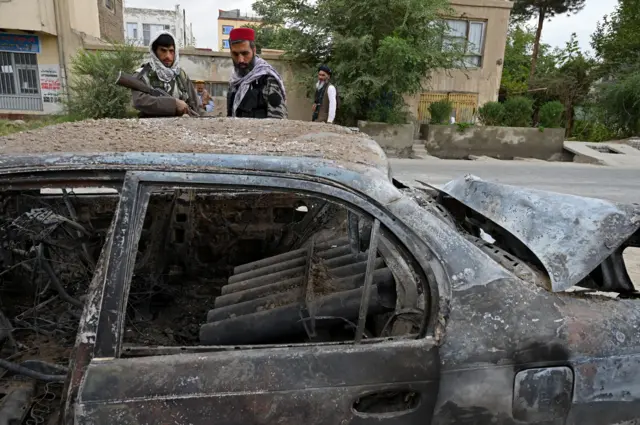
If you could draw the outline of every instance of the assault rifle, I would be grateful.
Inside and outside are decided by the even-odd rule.
[[[116,81],[116,84],[134,91],[138,91],[156,97],[173,97],[165,91],[161,89],[150,87],[142,81],[132,75],[126,74],[120,71]],[[188,112],[190,116],[195,117],[200,117],[200,114],[189,107]]]

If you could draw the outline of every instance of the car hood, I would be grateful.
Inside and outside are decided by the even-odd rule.
[[[449,182],[438,190],[462,203],[498,226],[520,241],[535,255],[550,277],[550,290],[555,292],[566,290],[576,285],[628,240],[640,227],[640,206],[636,204],[629,205],[615,203],[603,200],[531,189],[485,181],[472,174]]]

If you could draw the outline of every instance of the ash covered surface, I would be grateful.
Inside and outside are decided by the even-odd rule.
[[[0,137],[0,154],[76,153],[125,152],[196,153],[312,157],[363,164],[373,166],[380,166],[386,163],[386,157],[381,149],[374,141],[363,134],[354,133],[347,128],[336,125],[289,120],[210,118],[197,119],[189,118],[156,118],[152,119],[113,119],[91,120],[60,124]]]

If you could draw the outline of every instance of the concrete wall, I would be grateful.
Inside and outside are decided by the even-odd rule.
[[[527,128],[476,126],[469,127],[461,131],[457,125],[449,126],[429,125],[422,128],[426,130],[426,148],[429,154],[440,158],[451,159],[468,159],[469,155],[480,156],[487,156],[502,159],[512,159],[516,157],[533,158],[547,160],[562,154],[565,135],[565,129],[545,129],[541,131],[536,128]]]
[[[392,125],[384,123],[363,121],[358,121],[358,127],[360,131],[368,135],[378,143],[389,156],[394,157],[408,157],[411,155],[414,138],[414,124]]]
[[[425,92],[456,93],[478,93],[478,106],[497,100],[501,79],[510,13],[513,3],[507,0],[451,0],[450,4],[456,13],[450,19],[463,19],[486,21],[484,41],[482,66],[478,68],[446,70],[435,72],[424,81]],[[405,98],[410,110],[417,118],[420,94]]]
[[[198,50],[190,48],[180,50],[180,64],[192,80],[202,80],[206,82],[228,84],[233,68],[233,63],[228,53]],[[288,109],[289,119],[307,121],[311,121],[312,111],[312,100],[306,97],[306,90],[304,90],[295,83],[294,74],[295,70],[290,62],[283,60],[279,54],[264,54],[260,56],[269,62],[282,76],[287,94],[286,104]],[[221,97],[214,97],[215,110],[214,114],[226,114],[226,109],[225,99]],[[92,50],[110,49],[108,45],[94,44],[86,44],[85,49]],[[146,48],[140,46],[140,51],[147,53]]]
[[[11,30],[18,30],[42,32],[54,35],[57,35],[53,0],[2,0],[0,3],[0,28]]]

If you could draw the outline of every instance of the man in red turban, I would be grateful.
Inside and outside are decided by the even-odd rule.
[[[255,36],[254,30],[250,28],[236,28],[231,31],[229,39],[231,54],[234,66],[234,70],[230,79],[227,97],[227,109],[229,117],[250,118],[272,118],[287,119],[286,92],[282,79],[277,71],[267,62],[256,55]]]

